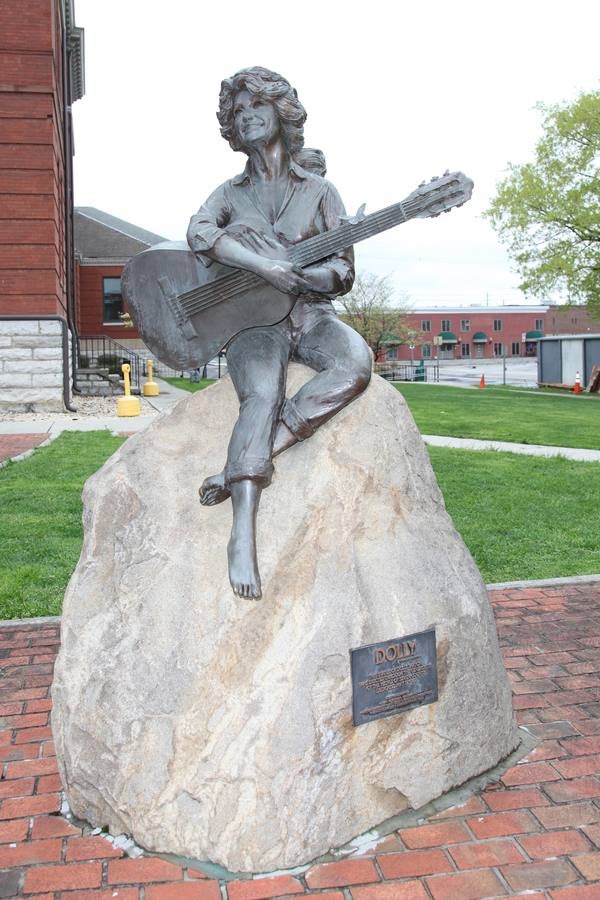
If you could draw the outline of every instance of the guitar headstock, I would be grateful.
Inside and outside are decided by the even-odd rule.
[[[434,217],[455,207],[461,206],[471,198],[474,182],[461,172],[450,173],[447,171],[444,175],[432,178],[428,183],[424,182],[401,203],[403,207],[411,217]]]

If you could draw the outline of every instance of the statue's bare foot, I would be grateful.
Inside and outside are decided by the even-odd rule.
[[[237,596],[252,599],[258,599],[262,596],[260,576],[257,565],[256,555],[250,541],[248,541],[246,536],[237,537],[232,533],[228,546],[229,577],[233,591]]]
[[[230,492],[225,483],[224,473],[222,472],[206,478],[199,490],[200,503],[205,506],[217,505],[230,497]]]

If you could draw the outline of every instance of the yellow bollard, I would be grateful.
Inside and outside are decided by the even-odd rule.
[[[147,360],[148,380],[143,386],[142,391],[144,396],[159,396],[159,386],[153,379],[153,360]]]
[[[130,381],[130,365],[124,362],[122,369],[125,385],[125,396],[118,398],[117,405],[117,415],[121,417],[130,417],[139,416],[141,412],[141,403],[139,397],[131,396]]]

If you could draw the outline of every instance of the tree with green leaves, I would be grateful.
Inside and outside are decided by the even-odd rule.
[[[342,320],[359,332],[372,350],[377,360],[385,349],[407,342],[412,338],[416,339],[416,332],[412,331],[409,318],[410,309],[408,305],[408,297],[404,294],[396,298],[389,276],[379,277],[368,271],[356,275],[354,286],[349,293],[337,298],[337,303]]]
[[[570,303],[586,303],[591,314],[600,315],[600,90],[581,94],[572,104],[537,106],[543,113],[543,135],[536,147],[534,161],[523,165],[510,164],[508,175],[498,186],[497,194],[486,214],[508,250],[522,279],[521,290],[544,299],[554,292],[564,293]]]

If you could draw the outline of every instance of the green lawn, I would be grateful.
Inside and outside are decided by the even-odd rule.
[[[176,377],[162,377],[162,380],[176,387],[189,392],[195,392],[203,389],[214,383],[214,379],[201,379],[198,383],[193,383],[187,378],[182,378],[174,376]]]
[[[487,452],[473,452],[431,447],[429,451],[448,509],[488,582],[553,577],[577,574],[600,573],[600,551],[597,536],[597,498],[600,494],[600,464]],[[66,432],[50,445],[39,449],[29,458],[0,469],[0,613],[0,619],[59,614],[66,584],[79,556],[82,538],[81,515],[81,493],[84,482],[124,440],[103,432]]]
[[[577,396],[515,391],[502,388],[471,389],[440,385],[418,385],[401,383],[395,385],[405,398],[420,430],[424,434],[507,441],[521,443],[600,449],[600,397],[583,394]]]
[[[598,541],[598,497],[600,493],[600,464],[569,461],[562,458],[529,457],[508,453],[454,450],[449,448],[427,447],[449,513],[480,568],[486,583],[600,573],[600,545]]]
[[[82,539],[81,512],[81,494],[84,483],[122,443],[124,438],[113,437],[105,432],[65,432],[50,445],[40,449],[24,461],[9,464],[0,471],[0,618],[17,618],[59,614],[66,584],[79,556]]]

